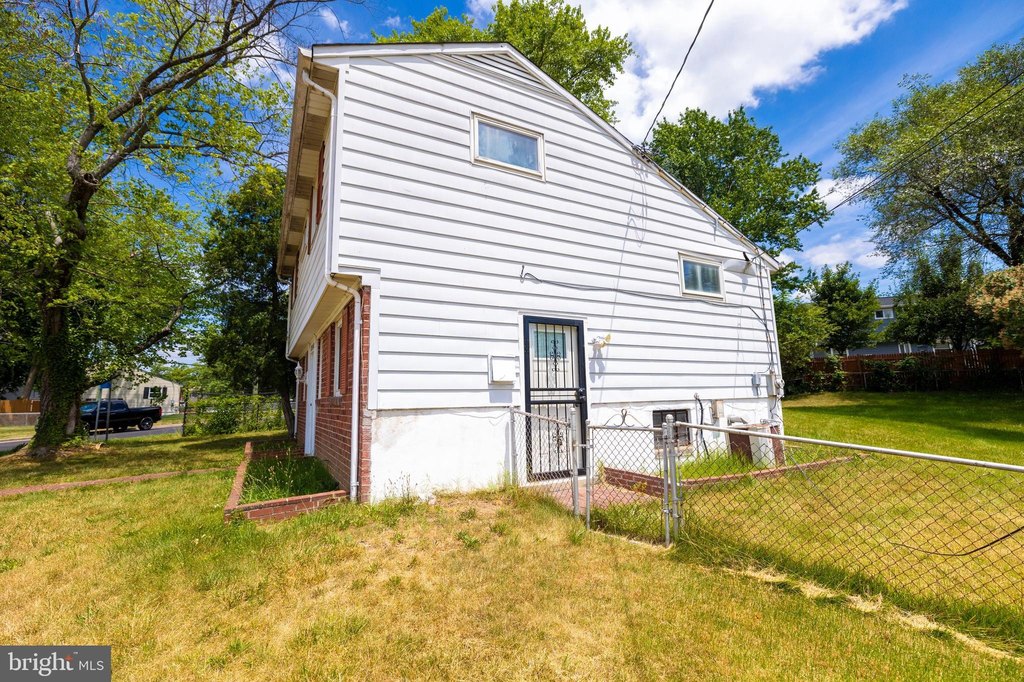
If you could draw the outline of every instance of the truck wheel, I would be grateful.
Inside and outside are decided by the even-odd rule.
[[[152,428],[154,423],[151,417],[143,417],[138,424],[138,429],[141,431],[147,431]]]

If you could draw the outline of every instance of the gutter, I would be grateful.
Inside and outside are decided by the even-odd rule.
[[[359,425],[359,407],[361,352],[360,335],[362,319],[362,297],[360,291],[339,282],[334,278],[331,255],[334,238],[335,217],[333,200],[328,205],[327,247],[325,251],[324,277],[327,285],[337,288],[351,295],[354,303],[353,326],[353,372],[351,384],[352,401],[351,412],[351,450],[349,499],[358,499]],[[333,138],[337,136],[337,121],[338,103],[336,95],[313,81],[310,77],[308,70],[303,70],[301,76],[304,83],[328,98],[331,103],[330,130]],[[333,196],[336,165],[337,139],[333,139],[330,154],[331,183]]]

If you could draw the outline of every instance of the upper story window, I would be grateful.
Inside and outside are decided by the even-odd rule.
[[[318,227],[322,219],[324,203],[324,187],[325,161],[326,143],[323,143],[319,152],[317,181],[316,190],[316,215],[315,226]]]
[[[541,177],[544,175],[544,139],[542,134],[521,128],[513,125],[473,115],[473,161]]]
[[[680,255],[680,268],[683,293],[723,298],[722,278],[722,266],[721,262],[696,258],[685,255]]]
[[[875,319],[879,320],[888,319],[893,319],[894,315],[892,309],[887,308],[885,309],[876,310],[874,314]]]

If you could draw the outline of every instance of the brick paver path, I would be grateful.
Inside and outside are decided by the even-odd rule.
[[[0,489],[0,498],[36,492],[50,492],[85,487],[118,483],[133,483],[185,475],[202,474],[234,470],[234,467],[220,467],[186,471],[163,472],[93,480],[56,483],[26,486],[16,488]]]

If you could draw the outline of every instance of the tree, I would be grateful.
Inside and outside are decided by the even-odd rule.
[[[203,291],[196,288],[196,244],[201,242],[196,216],[174,192],[190,186],[205,194],[204,182],[226,165],[245,168],[278,143],[284,88],[257,87],[259,59],[278,58],[285,32],[327,0],[136,0],[101,9],[100,0],[22,4],[13,15],[15,40],[23,47],[3,54],[17,81],[6,79],[1,99],[18,102],[41,121],[46,136],[22,128],[16,156],[3,158],[2,185],[12,196],[6,202],[33,209],[20,211],[9,245],[31,269],[31,298],[38,307],[38,332],[34,363],[38,366],[41,406],[32,455],[48,456],[76,430],[78,397],[95,377],[172,342]]]
[[[787,293],[776,297],[775,302],[776,325],[779,338],[779,352],[782,374],[790,388],[797,388],[805,375],[813,352],[826,344],[834,328],[827,318],[824,310],[816,304],[800,301]]]
[[[964,350],[972,341],[987,339],[991,334],[989,320],[972,306],[972,298],[978,290],[983,275],[981,264],[975,259],[965,259],[960,239],[953,238],[947,241],[933,259],[924,254],[918,256],[896,302],[897,314],[884,333],[891,341],[903,341],[921,344],[935,344],[947,340],[955,350]]]
[[[378,42],[462,42],[485,41],[507,42],[513,45],[549,76],[606,120],[614,123],[614,102],[604,94],[622,71],[625,59],[633,53],[627,36],[612,36],[610,30],[601,26],[589,31],[581,8],[568,5],[562,0],[498,0],[493,7],[493,21],[484,28],[478,28],[470,16],[451,17],[445,7],[439,7],[422,20],[412,22],[412,30],[407,32],[394,31],[389,35],[372,34]]]
[[[894,262],[913,262],[919,252],[931,250],[951,232],[960,235],[969,247],[967,255],[982,254],[1005,266],[1024,265],[1024,100],[1020,96],[1024,85],[1018,76],[1024,71],[1024,39],[1014,45],[993,48],[959,71],[957,80],[932,86],[922,75],[904,79],[905,95],[894,101],[891,115],[878,117],[853,131],[840,147],[843,157],[835,176],[853,183],[867,183],[858,200],[870,203],[875,245]]]
[[[825,266],[819,275],[811,279],[810,290],[812,301],[822,309],[831,330],[824,342],[828,349],[838,352],[869,345],[873,342],[876,323],[873,317],[878,305],[874,284],[862,287],[850,264],[846,262],[832,268]]]
[[[293,365],[286,357],[288,302],[287,292],[277,278],[277,246],[285,180],[280,170],[262,165],[237,188],[210,217],[214,233],[207,250],[207,271],[210,278],[221,283],[213,295],[213,312],[217,321],[205,340],[204,356],[214,375],[223,379],[236,391],[252,392],[254,388],[272,389],[279,394],[289,432],[294,434],[294,418],[290,402],[295,383]]]
[[[1004,345],[1024,351],[1024,266],[1017,266],[988,274],[982,282],[981,289],[971,300],[980,315],[993,319],[999,328],[998,336]]]
[[[790,159],[783,151],[778,137],[770,128],[758,126],[741,108],[732,112],[722,121],[699,109],[687,109],[674,124],[663,120],[654,129],[651,152],[655,160],[744,234],[775,257],[785,249],[800,249],[800,230],[828,217],[826,206],[814,185],[820,180],[820,165],[801,155]]]

